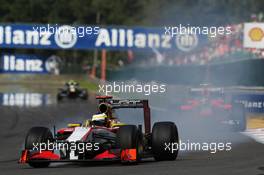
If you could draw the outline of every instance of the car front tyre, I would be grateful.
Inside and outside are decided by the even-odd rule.
[[[32,127],[28,132],[26,136],[25,143],[25,149],[28,150],[32,150],[34,148],[34,144],[41,143],[46,143],[53,140],[53,136],[51,132],[48,128],[44,127]],[[29,162],[29,164],[31,167],[38,168],[43,168],[48,167],[50,163],[48,162],[37,162],[39,163],[33,162]]]

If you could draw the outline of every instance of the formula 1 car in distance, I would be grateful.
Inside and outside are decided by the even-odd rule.
[[[57,96],[57,100],[60,101],[64,98],[72,99],[76,99],[79,98],[85,100],[87,100],[88,96],[88,94],[87,89],[84,89],[79,87],[79,83],[76,82],[72,80],[68,81],[70,82],[65,83],[64,87],[59,89]]]
[[[244,107],[241,103],[237,103],[227,102],[224,97],[224,88],[212,87],[207,84],[203,84],[198,88],[190,88],[189,93],[190,98],[185,101],[179,108],[181,116],[187,117],[190,116],[195,117],[199,117],[199,119],[211,119],[219,123],[229,126],[232,131],[244,131],[246,128],[246,113]]]
[[[27,163],[32,167],[48,167],[51,162],[77,162],[100,161],[119,161],[126,164],[132,163],[134,164],[145,158],[154,157],[156,161],[169,160],[175,160],[178,154],[178,150],[165,149],[172,144],[178,144],[179,141],[177,127],[173,122],[156,122],[151,129],[150,109],[148,104],[148,100],[119,100],[114,99],[110,96],[99,96],[98,114],[93,115],[92,120],[88,120],[82,124],[69,124],[68,127],[64,128],[58,130],[54,129],[54,136],[48,128],[42,127],[34,127],[30,129],[25,138],[25,148],[22,153],[19,163]],[[113,116],[114,110],[117,110],[121,108],[142,108],[144,117],[144,129],[142,129],[142,125],[132,125],[121,123]],[[57,146],[50,149],[43,146],[43,143],[50,144],[51,142]],[[42,152],[34,147],[37,145],[42,145]]]

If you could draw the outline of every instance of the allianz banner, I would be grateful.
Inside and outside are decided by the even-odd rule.
[[[129,49],[133,50],[137,49],[142,50],[147,50],[154,48],[162,50],[191,51],[207,40],[207,36],[201,35],[177,35],[173,37],[166,35],[164,27],[156,28],[134,27],[129,28],[125,27],[106,27],[84,26],[72,26],[64,25],[60,26],[56,25],[35,24],[0,24],[0,48],[26,48],[49,49],[109,49],[116,50]]]
[[[237,95],[233,95],[232,100],[233,98],[233,102],[240,103],[242,103],[244,106],[247,112],[256,113],[264,113],[264,94],[235,94]]]
[[[34,73],[45,74],[51,72],[54,66],[53,59],[38,56],[34,55],[18,54],[2,54],[1,56],[1,60],[0,65],[1,65],[0,69],[0,73]]]

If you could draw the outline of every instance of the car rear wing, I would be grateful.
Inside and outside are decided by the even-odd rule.
[[[210,88],[205,87],[207,88],[190,88],[190,91],[193,92],[201,92],[207,90],[205,91],[214,92],[222,92],[223,90],[223,88],[218,87],[220,88],[216,87],[215,88],[209,87]]]
[[[222,96],[224,93],[224,89],[219,87],[203,87],[201,88],[191,88],[189,89],[189,93],[192,95],[205,95],[209,93],[211,95],[218,96]]]
[[[110,105],[111,103],[112,108],[144,108],[144,101],[149,101],[147,100],[134,100],[128,99],[122,100],[124,99],[120,100],[116,100],[116,99],[114,100],[109,100]]]
[[[144,115],[144,119],[145,133],[150,133],[151,131],[151,120],[150,109],[148,101],[148,100],[129,99],[112,99],[112,96],[97,96],[96,99],[99,99],[99,103],[107,103],[112,109],[125,108],[143,108]]]

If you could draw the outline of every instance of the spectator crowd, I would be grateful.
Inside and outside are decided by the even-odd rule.
[[[215,37],[208,37],[208,42],[205,44],[193,50],[193,51],[181,53],[177,52],[172,54],[163,53],[159,53],[157,50],[153,50],[154,56],[149,60],[145,61],[145,64],[150,65],[167,65],[171,66],[176,65],[180,66],[181,65],[203,65],[213,63],[217,63],[233,61],[241,60],[246,59],[253,59],[264,58],[264,49],[251,49],[243,47],[243,23],[237,24],[230,25],[232,32],[232,34],[228,35],[219,35]],[[263,22],[263,15],[262,13],[258,15],[252,14],[251,19],[252,22]]]

